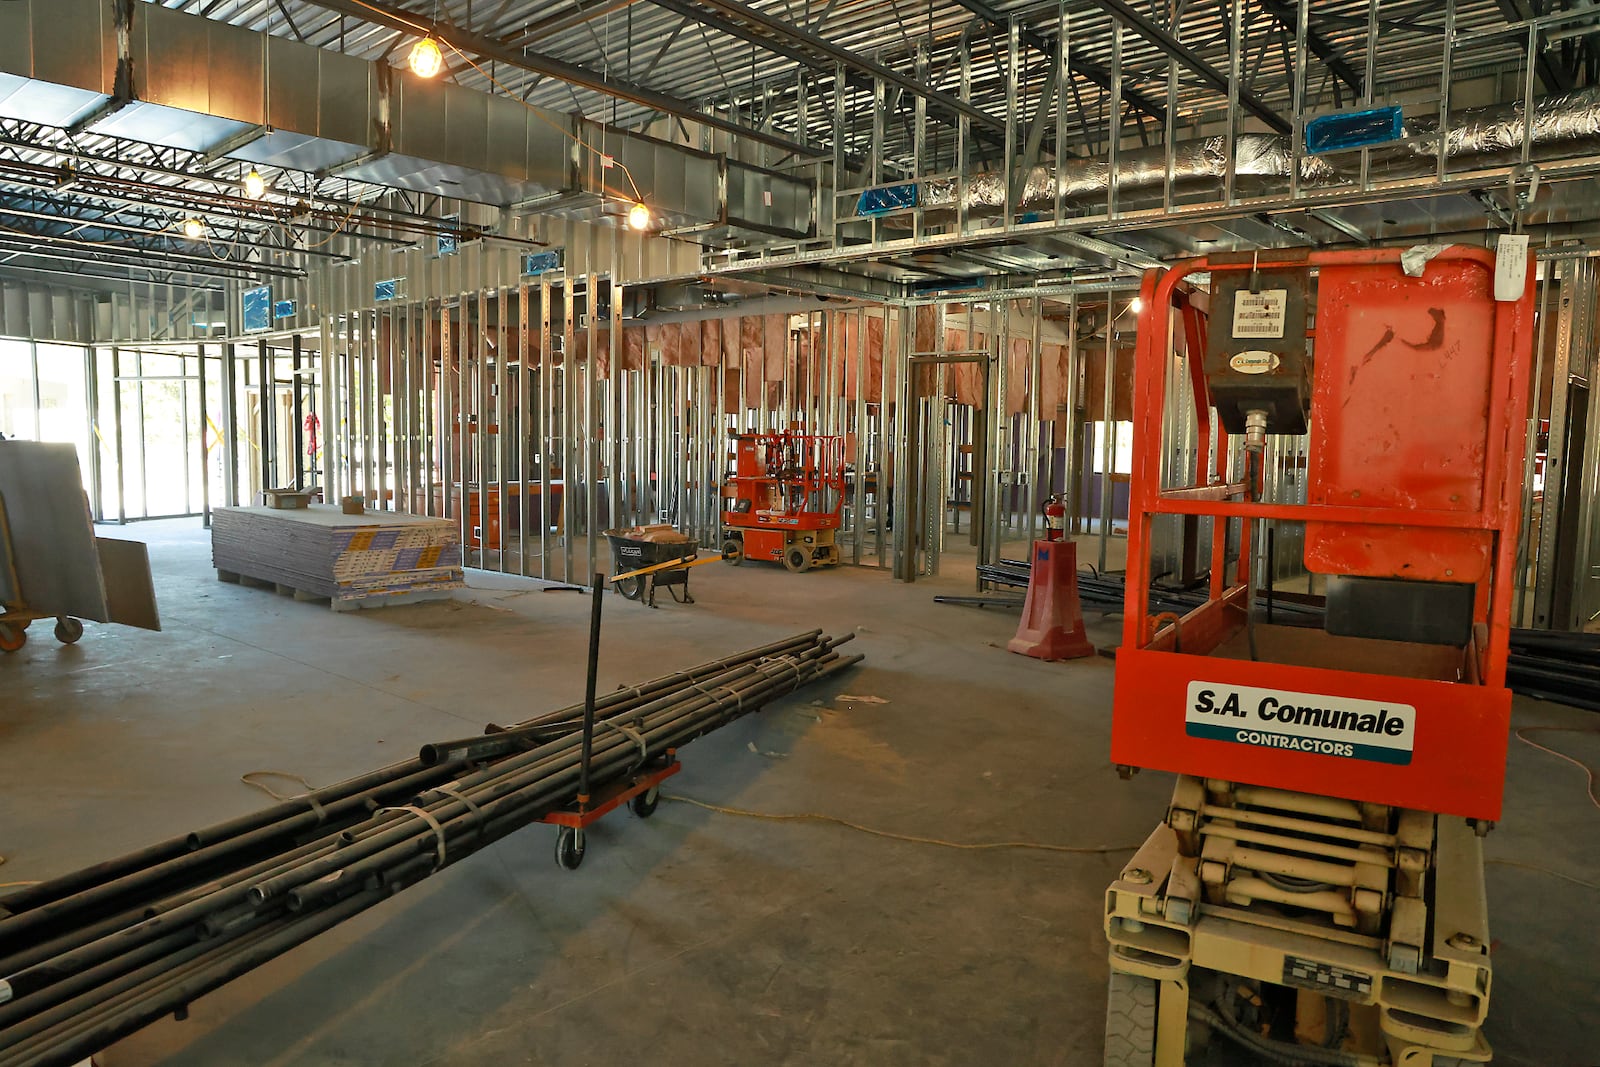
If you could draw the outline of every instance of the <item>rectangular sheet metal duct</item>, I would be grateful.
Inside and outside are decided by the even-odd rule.
[[[370,183],[498,206],[564,204],[568,216],[605,217],[635,198],[643,199],[673,228],[715,229],[753,243],[765,235],[802,236],[812,232],[812,183],[684,147],[443,82],[421,81],[391,67],[146,3],[132,3],[130,25],[118,28],[116,0],[18,0],[0,5],[0,117],[85,129],[138,141],[319,174],[333,173]],[[601,167],[601,152],[624,165]],[[580,150],[578,140],[601,149]]]

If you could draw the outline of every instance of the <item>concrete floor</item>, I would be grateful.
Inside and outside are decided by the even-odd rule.
[[[550,827],[532,827],[194,1004],[187,1022],[161,1021],[99,1057],[103,1066],[611,1064],[646,1056],[662,1064],[1099,1064],[1104,998],[1101,897],[1122,856],[961,850],[890,841],[831,826],[763,822],[666,802],[648,823],[623,814],[598,826],[579,872],[556,868]],[[104,532],[150,540],[165,631],[155,635],[92,625],[79,646],[58,647],[43,630],[19,654],[0,658],[1,881],[43,878],[261,805],[267,799],[237,779],[257,768],[295,772],[320,785],[410,754],[419,745],[578,700],[588,598],[485,576],[451,602],[349,614],[215,581],[198,523],[160,523]],[[1005,653],[1014,615],[932,604],[934,592],[971,592],[971,561],[955,552],[941,578],[906,586],[865,568],[792,575],[775,566],[703,567],[692,573],[697,604],[653,610],[607,598],[601,685],[633,681],[813,626],[858,633],[859,671],[692,744],[671,790],[721,805],[775,812],[826,812],[894,831],[967,842],[1019,839],[1075,845],[1136,845],[1160,818],[1171,782],[1155,773],[1120,782],[1107,764],[1112,663],[1102,658],[1052,666]],[[1519,867],[1489,868],[1497,975],[1489,1034],[1503,1065],[1595,1063],[1600,1000],[1590,889]],[[1581,771],[1513,742],[1506,818],[1487,844],[1491,856],[1600,880],[1600,815],[1586,802]],[[1593,715],[1519,699],[1517,725],[1596,726]],[[1538,740],[1600,765],[1600,735],[1550,734]],[[1116,621],[1094,621],[1090,636],[1114,644]]]

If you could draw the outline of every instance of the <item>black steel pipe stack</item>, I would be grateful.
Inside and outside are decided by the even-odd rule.
[[[1081,604],[1120,611],[1125,602],[1125,585],[1122,576],[1091,574],[1080,570],[1076,576],[1079,597]],[[1274,594],[1258,593],[1257,604],[1263,607],[1270,606],[1286,623],[1303,625],[1320,624],[1323,613],[1320,607],[1297,595],[1279,592]],[[1182,615],[1204,604],[1208,598],[1205,590],[1171,589],[1157,587],[1150,590],[1150,611],[1155,612],[1170,612]],[[980,564],[977,568],[978,576],[989,585],[1027,588],[1032,566],[1028,561],[1002,559],[996,564]],[[948,602],[962,603],[952,598],[946,598]]]
[[[1507,667],[1507,686],[1518,694],[1600,712],[1600,634],[1522,629],[1512,629]],[[1280,621],[1295,625],[1320,626],[1325,615],[1319,599],[1278,593],[1269,600],[1265,594],[1257,594],[1257,605],[1269,605]],[[1080,571],[1076,577],[1081,603],[1119,611],[1125,603],[1125,586],[1122,577],[1085,574]],[[1032,567],[1028,561],[1001,559],[998,564],[979,564],[978,576],[990,585],[1026,588]],[[1206,603],[1205,591],[1154,589],[1150,592],[1150,611],[1185,614]],[[935,597],[936,601],[969,605],[1020,606],[1021,601],[974,597]]]
[[[1516,629],[1510,637],[1511,652],[1508,662],[1508,683],[1515,692],[1592,711],[1600,711],[1600,634]]]
[[[479,737],[426,745],[420,756],[0,898],[0,1067],[70,1065],[342,921],[577,799],[584,779],[596,792],[665,763],[677,748],[769,702],[859,662],[835,651],[844,642],[813,631],[594,698],[593,736],[582,729],[583,705],[566,708]]]

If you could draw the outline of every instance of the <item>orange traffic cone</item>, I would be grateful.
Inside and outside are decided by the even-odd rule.
[[[1039,541],[1033,543],[1032,569],[1022,619],[1015,637],[1008,644],[1008,651],[1049,661],[1086,657],[1095,654],[1095,649],[1087,639],[1076,585],[1076,546],[1072,541]]]

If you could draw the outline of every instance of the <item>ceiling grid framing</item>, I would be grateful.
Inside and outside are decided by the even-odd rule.
[[[166,131],[147,144],[150,115],[173,98],[110,87],[109,99],[65,126],[0,124],[0,203],[22,232],[0,233],[0,271],[81,263],[86,281],[294,279],[349,257],[423,259],[443,215],[459,214],[468,239],[511,240],[521,215],[614,225],[625,192],[588,140],[613,137],[629,168],[657,168],[637,192],[647,200],[715,187],[717,203],[663,217],[659,230],[684,247],[666,259],[710,276],[757,275],[780,287],[788,270],[798,291],[825,266],[829,284],[919,298],[943,282],[1072,284],[1188,253],[1305,241],[1324,245],[1486,232],[1510,219],[1502,189],[1521,172],[1497,155],[1447,160],[1438,113],[1497,97],[1549,99],[1523,86],[1586,90],[1594,13],[1536,11],[1511,0],[1449,0],[1448,12],[1415,0],[1254,0],[1172,6],[1139,0],[962,0],[938,5],[860,0],[600,0],[590,3],[507,0],[486,11],[463,0],[162,0],[104,0],[101,11],[128,11],[148,79],[165,77],[139,25],[209,11],[214,49],[315,47],[377,72],[370,92],[393,123],[427,122],[327,169],[270,168],[269,205],[257,218],[239,209],[236,182],[278,131],[269,117],[212,122],[197,130]],[[510,98],[540,110],[572,161],[571,182],[514,200],[493,180],[450,194],[440,169],[401,144],[402,136],[482,150],[454,117]],[[1415,175],[1365,151],[1353,176],[1329,181],[1300,143],[1308,118],[1361,102],[1405,104],[1408,142],[1434,145],[1435,173]],[[1543,165],[1548,188],[1523,221],[1585,235],[1599,228],[1576,194],[1594,177],[1600,134],[1541,141],[1530,119],[1517,163]],[[947,218],[934,197],[907,219],[858,215],[852,202],[866,174],[870,183],[906,183],[927,198],[948,181],[959,201]],[[446,43],[449,84],[422,85],[403,68],[410,42],[427,33]],[[162,223],[194,216],[227,241],[227,249],[186,247]],[[1100,166],[1112,174],[1098,199],[1069,186],[1068,177]],[[192,85],[227,100],[249,81]],[[1221,140],[1207,172],[1185,157]],[[1154,161],[1156,180],[1142,186],[1123,179]],[[1248,152],[1288,155],[1270,174]],[[1195,185],[1200,174],[1214,175],[1220,198]],[[572,116],[574,104],[613,128]]]

